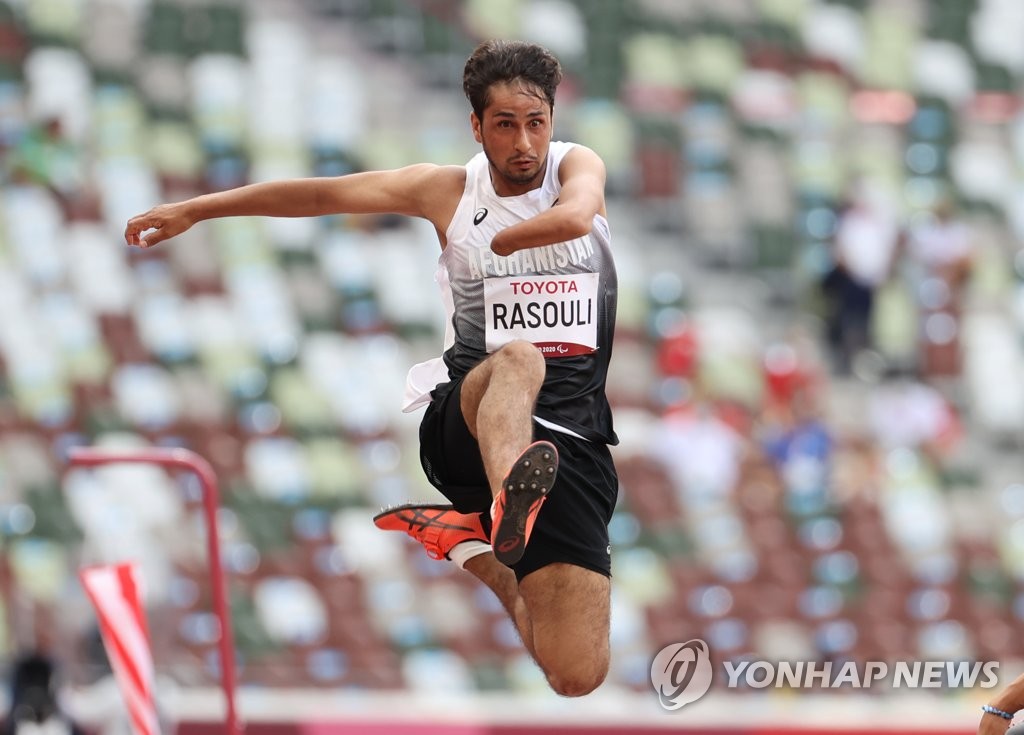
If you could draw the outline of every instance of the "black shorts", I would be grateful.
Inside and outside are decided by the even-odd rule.
[[[559,452],[559,468],[555,483],[539,513],[522,559],[512,567],[518,579],[552,563],[568,563],[611,576],[608,528],[618,495],[618,479],[608,447],[553,430],[534,422],[534,439],[552,442]],[[461,379],[436,388],[420,426],[420,453],[422,465],[429,481],[445,495],[460,513],[480,513],[486,533],[491,529],[490,509],[492,498],[477,442],[466,425],[461,410]]]

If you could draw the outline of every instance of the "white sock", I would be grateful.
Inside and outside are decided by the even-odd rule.
[[[491,545],[479,540],[468,540],[458,544],[450,550],[448,555],[451,560],[458,565],[460,569],[465,569],[466,562],[472,558],[491,551]]]
[[[498,496],[495,496],[492,502],[490,509],[490,517],[493,522],[495,517],[498,504]]]

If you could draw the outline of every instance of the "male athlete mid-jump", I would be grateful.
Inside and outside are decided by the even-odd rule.
[[[434,224],[442,249],[436,275],[449,316],[443,356],[412,368],[407,384],[406,411],[426,406],[420,430],[422,464],[428,478],[452,504],[398,506],[373,518],[381,529],[404,531],[419,541],[433,558],[452,560],[492,588],[510,615],[525,645],[556,692],[570,697],[588,694],[604,680],[609,666],[610,551],[608,529],[619,487],[608,446],[617,443],[605,389],[614,328],[617,286],[604,200],[605,167],[597,154],[582,146],[552,141],[553,99],[562,74],[558,60],[540,46],[518,42],[492,41],[481,44],[466,62],[463,85],[471,106],[471,131],[483,150],[464,166],[413,165],[398,170],[260,183],[159,206],[128,221],[125,236],[130,246],[149,247],[177,235],[203,219],[247,215],[294,217],[349,213],[395,213],[423,218]]]

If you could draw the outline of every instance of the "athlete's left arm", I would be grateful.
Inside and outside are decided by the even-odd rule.
[[[604,164],[598,155],[588,148],[577,145],[562,158],[558,173],[561,183],[561,192],[555,205],[550,209],[500,232],[492,239],[491,250],[498,255],[508,255],[520,250],[572,240],[590,233],[593,226],[593,219],[596,214],[605,215],[605,202],[604,191],[606,172]]]

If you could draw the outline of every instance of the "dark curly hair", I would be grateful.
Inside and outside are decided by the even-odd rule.
[[[561,64],[548,50],[536,44],[519,41],[489,40],[478,45],[467,61],[464,69],[463,89],[478,119],[482,120],[484,110],[490,102],[490,88],[497,83],[519,82],[540,91],[553,110],[555,91],[562,78]]]

